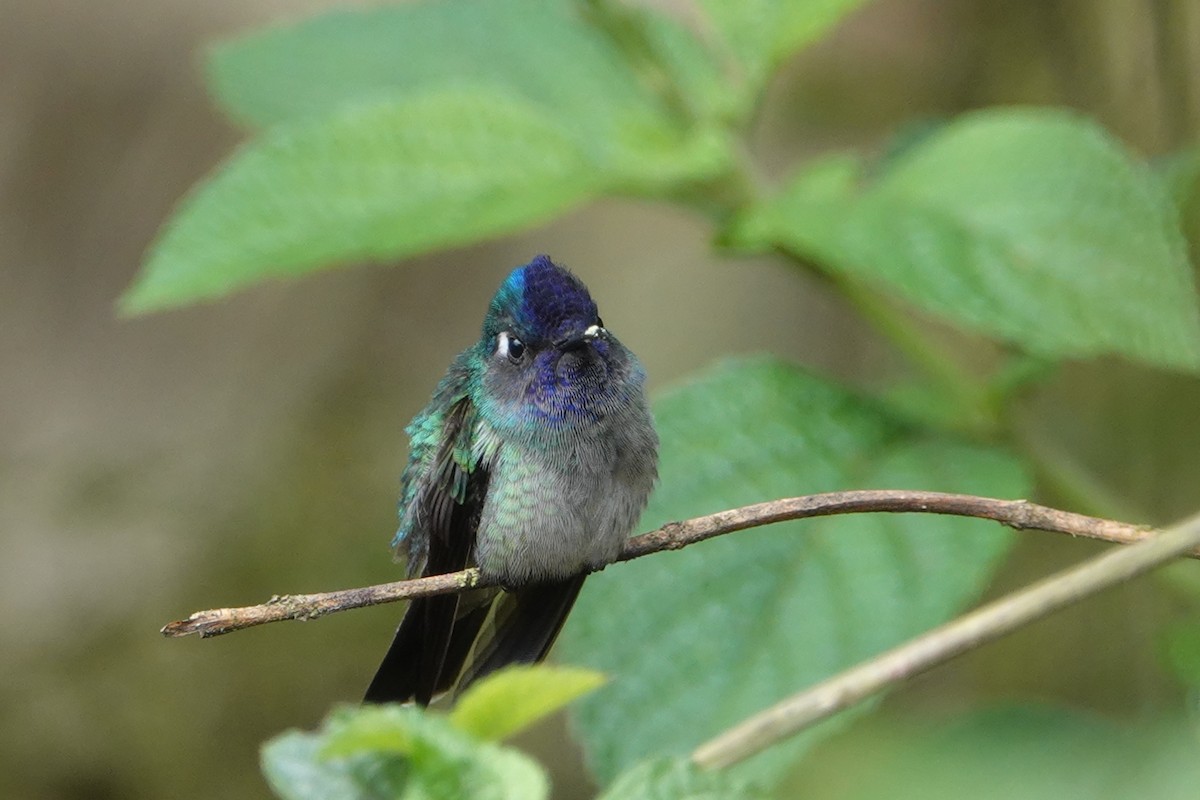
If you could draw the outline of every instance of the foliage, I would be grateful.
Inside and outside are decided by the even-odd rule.
[[[777,67],[805,45],[820,38],[863,0],[697,0],[695,23],[613,0],[447,0],[326,14],[224,43],[210,53],[208,82],[225,111],[254,130],[252,138],[184,201],[159,236],[121,307],[131,314],[212,299],[255,283],[369,259],[390,259],[470,243],[532,225],[600,196],[648,197],[684,205],[710,217],[715,240],[743,252],[775,252],[823,275],[927,376],[923,383],[882,398],[857,394],[769,358],[727,363],[660,397],[655,408],[663,439],[662,485],[645,520],[647,525],[776,496],[860,486],[910,487],[1009,496],[1027,495],[1037,456],[1017,436],[1007,411],[1015,393],[1065,360],[1114,355],[1154,368],[1193,373],[1200,367],[1200,314],[1185,237],[1200,206],[1196,150],[1151,166],[1093,121],[1057,108],[993,108],[968,114],[913,136],[900,134],[882,157],[837,152],[813,160],[776,188],[763,186],[744,154],[747,128]],[[748,797],[742,779],[769,786],[846,719],[817,728],[728,775],[701,774],[674,756],[774,700],[951,616],[979,595],[1006,549],[1007,535],[981,522],[860,516],[746,534],[636,563],[593,579],[563,637],[569,659],[602,668],[613,680],[582,704],[576,719],[587,756],[612,797]],[[449,718],[396,707],[336,712],[318,734],[287,733],[264,750],[264,770],[282,797],[543,797],[547,779],[531,760],[493,743],[592,686],[594,677],[537,670],[503,675],[468,694]],[[915,740],[891,753],[902,767],[954,746],[985,784],[1020,747],[1010,740],[989,760],[978,755],[1017,724],[1036,742],[1120,754],[1121,737],[1049,711],[961,722],[954,735]],[[962,364],[931,331],[928,321],[997,342],[995,364]],[[1188,683],[1196,681],[1196,629],[1185,625],[1164,637],[1164,656]],[[865,776],[863,796],[892,796],[905,768]],[[1046,773],[1046,787],[1073,782],[1074,772]],[[1143,785],[1138,796],[1173,796]]]
[[[1095,124],[1058,110],[1004,110],[977,111],[949,124],[866,177],[862,161],[848,155],[822,160],[796,176],[777,198],[750,211],[733,235],[754,250],[778,246],[827,265],[833,273],[870,285],[883,285],[927,312],[1052,358],[1117,353],[1163,366],[1190,369],[1200,367],[1200,323],[1185,246],[1166,191],[1159,180]]]
[[[263,748],[263,769],[272,788],[285,799],[394,797],[427,800],[469,798],[496,800],[531,800],[548,796],[548,780],[539,766],[519,752],[489,742],[512,735],[598,685],[604,678],[596,672],[545,667],[507,667],[466,691],[454,712],[447,716],[408,706],[374,706],[338,709],[331,715],[320,732],[311,734],[294,731],[279,736]],[[501,720],[496,712],[499,707],[509,711]]]
[[[1149,797],[1158,800],[1185,800],[1194,796],[1200,773],[1200,764],[1194,757],[1200,732],[1194,724],[1174,718],[1154,725],[1124,726],[1092,716],[1057,708],[1033,706],[993,708],[879,731],[870,739],[872,757],[846,777],[840,796],[853,800],[887,797],[896,800],[949,800],[965,797],[993,800],[1020,798],[1024,800],[1119,800],[1132,797]]]

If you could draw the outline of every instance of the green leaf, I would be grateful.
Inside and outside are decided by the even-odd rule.
[[[1190,245],[1194,261],[1200,254],[1200,145],[1194,145],[1159,160],[1156,164],[1160,176],[1163,180],[1179,215],[1181,225]]]
[[[853,800],[869,800],[884,797],[894,800],[948,800],[968,797],[980,800],[1041,800],[1121,800],[1134,797],[1147,800],[1183,800],[1195,797],[1200,778],[1196,732],[1171,719],[1137,727],[1122,727],[1092,716],[1051,708],[999,708],[948,719],[933,719],[894,728],[861,744],[872,756],[858,761],[859,769],[838,778],[837,797]]]
[[[469,688],[457,702],[449,717],[452,724],[475,737],[487,740],[500,740],[512,735],[565,706],[577,698],[603,685],[606,679],[603,674],[592,670],[541,665],[537,666],[512,666],[499,671]]]
[[[1115,353],[1160,366],[1187,369],[1200,368],[1200,311],[1176,215],[1161,183],[1097,125],[1066,113],[1048,110],[1000,110],[969,114],[897,157],[874,182],[863,186],[863,169],[852,159],[840,156],[820,162],[796,178],[780,198],[746,216],[732,233],[738,243],[757,248],[779,246],[858,282],[894,292],[924,310],[1048,357],[1087,357]]]
[[[691,121],[679,116],[645,73],[639,72],[603,28],[591,23],[583,4],[558,0],[450,0],[328,12],[292,26],[276,28],[227,43],[213,50],[208,69],[210,87],[231,115],[259,127],[335,112],[346,105],[377,97],[400,97],[450,91],[466,86],[518,97],[554,119],[554,128],[570,130],[579,145],[595,162],[621,169],[628,177],[649,173],[705,172],[723,163],[725,146],[714,131],[691,131]]]
[[[1185,216],[1191,212],[1191,207],[1200,193],[1200,146],[1193,146],[1172,154],[1156,162],[1157,169],[1165,183],[1169,194],[1181,214]]]
[[[232,116],[256,126],[269,126],[301,116],[322,115],[365,96],[416,93],[460,85],[485,86],[506,93],[518,93],[534,104],[581,116],[579,125],[657,125],[663,109],[614,46],[581,15],[580,5],[560,0],[508,0],[502,4],[483,0],[452,0],[330,11],[292,25],[272,28],[227,42],[213,49],[207,65],[210,88]],[[606,118],[614,110],[624,121]]]
[[[753,787],[737,780],[727,771],[703,771],[689,760],[664,758],[641,763],[621,774],[600,797],[599,800],[765,800],[766,796]]]
[[[825,34],[845,16],[863,4],[865,0],[700,0],[701,5],[744,71],[751,90],[757,90],[777,65],[784,59]]]
[[[292,27],[274,30],[218,48],[210,64],[213,86],[234,114],[269,128],[193,191],[153,244],[139,278],[121,301],[124,313],[144,312],[217,296],[271,277],[291,277],[344,262],[391,259],[476,241],[542,222],[602,193],[660,196],[728,169],[731,152],[726,133],[712,121],[697,123],[657,93],[604,30],[591,24],[574,4],[534,0],[505,3],[452,0],[448,2],[331,13]],[[676,31],[672,42],[694,60]]]
[[[417,732],[424,724],[425,712],[413,706],[365,705],[360,708],[346,708],[338,710],[331,715],[322,737],[323,745],[320,755],[326,758],[334,758],[358,755],[365,753],[386,753],[407,756],[419,749]],[[426,735],[439,732],[437,723],[431,723],[431,727],[425,731]]]
[[[556,121],[520,99],[493,92],[466,89],[398,101],[385,100],[273,132],[241,151],[187,199],[152,247],[142,273],[122,301],[125,312],[142,312],[223,294],[271,276],[296,276],[336,261],[392,258],[467,242],[549,218],[597,193],[602,177]]]
[[[594,20],[605,29],[624,57],[643,77],[643,83],[654,88],[679,117],[722,124],[734,115],[740,102],[717,53],[681,23],[651,7],[629,4],[621,0],[590,0],[589,5]]]
[[[603,780],[654,753],[684,753],[755,711],[948,618],[977,595],[1010,543],[1010,534],[995,523],[926,515],[856,515],[791,522],[725,536],[688,548],[615,566],[591,578],[563,632],[562,657],[606,671],[613,681],[574,707],[589,761]],[[655,407],[661,438],[661,483],[644,518],[643,528],[768,499],[852,488],[916,488],[1021,498],[1029,486],[1020,465],[1001,453],[939,437],[907,425],[874,404],[796,368],[768,359],[731,362],[661,397]],[[836,728],[836,721],[808,732],[744,765],[750,775],[771,780],[801,751]]]
[[[1200,621],[1194,620],[1174,622],[1161,631],[1163,655],[1166,664],[1180,681],[1189,686],[1200,688]]]
[[[519,752],[479,741],[453,727],[444,717],[411,707],[377,706],[343,710],[330,716],[320,733],[309,734],[292,731],[271,741],[263,749],[263,770],[273,790],[287,800],[323,800],[327,798],[401,798],[405,800],[536,800],[548,795],[548,783],[540,767]]]
[[[315,800],[319,798],[355,798],[364,796],[355,780],[343,766],[328,763],[318,757],[323,744],[317,737],[298,731],[289,731],[274,738],[262,748],[262,769],[269,785],[278,796],[287,800]]]

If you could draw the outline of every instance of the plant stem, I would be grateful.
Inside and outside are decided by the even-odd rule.
[[[834,280],[845,296],[874,327],[878,330],[917,367],[952,398],[956,406],[964,410],[963,417],[973,428],[991,432],[998,426],[998,416],[983,384],[933,343],[914,323],[869,288],[852,279],[836,276]]]

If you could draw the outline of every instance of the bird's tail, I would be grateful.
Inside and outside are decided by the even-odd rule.
[[[364,703],[415,702],[426,706],[432,698],[458,685],[459,692],[477,680],[511,663],[537,663],[546,657],[576,599],[586,576],[580,575],[561,581],[532,584],[496,595],[495,591],[441,596],[413,599],[399,626],[390,647],[365,694]],[[480,635],[493,604],[496,608],[488,632]]]
[[[491,605],[490,593],[486,598],[474,598],[449,595],[415,599],[411,602],[387,652],[364,696],[365,703],[405,702],[413,701],[426,706],[433,697],[452,688],[487,616]]]
[[[579,593],[586,575],[582,574],[565,580],[530,584],[502,594],[497,602],[491,636],[481,642],[463,673],[459,686],[460,691],[474,682],[507,665],[517,663],[536,663],[545,658],[557,637]]]

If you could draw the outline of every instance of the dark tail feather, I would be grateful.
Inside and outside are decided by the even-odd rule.
[[[436,694],[449,691],[458,679],[462,672],[467,659],[492,608],[494,593],[489,593],[489,599],[458,619],[455,625],[451,640],[448,646],[441,679],[435,689]]]
[[[392,643],[364,696],[365,703],[406,702],[412,700],[426,706],[433,697],[452,688],[489,611],[489,604],[485,602],[456,617],[460,610],[457,595],[421,598],[412,601],[396,632]]]
[[[586,575],[579,575],[563,581],[532,584],[503,594],[497,603],[494,635],[478,649],[471,664],[465,669],[459,688],[460,692],[472,683],[496,670],[513,663],[536,663],[545,658],[556,638],[579,593]]]
[[[457,596],[450,596],[416,599],[412,601],[396,631],[393,641],[365,694],[364,703],[406,702],[413,699],[422,704],[428,704],[443,666],[457,604]]]
[[[397,629],[392,643],[364,696],[365,703],[406,702],[412,700],[426,706],[434,696],[452,688],[461,674],[460,690],[496,670],[513,663],[537,663],[547,655],[576,599],[586,576],[581,575],[563,581],[534,584],[501,594],[495,603],[494,630],[490,638],[480,643],[469,666],[462,670],[491,608],[490,596],[466,598],[460,606],[457,595],[414,599]]]

